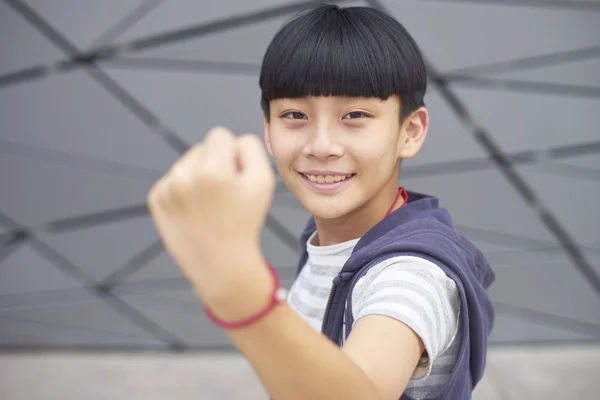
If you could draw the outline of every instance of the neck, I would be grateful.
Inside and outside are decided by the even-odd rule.
[[[396,197],[398,192],[398,183],[392,182],[393,184],[386,185],[376,196],[365,204],[349,213],[338,218],[328,219],[314,217],[317,231],[313,244],[321,246],[333,245],[361,237],[383,219]],[[400,197],[391,211],[395,210],[402,206],[405,201]]]

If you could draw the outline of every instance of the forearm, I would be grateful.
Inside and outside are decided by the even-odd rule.
[[[253,326],[242,330],[228,332],[233,341],[241,352],[245,355],[273,399],[316,399],[379,399],[374,385],[356,364],[326,337],[315,331],[290,308],[286,305],[282,305],[260,322]]]
[[[380,399],[375,386],[363,371],[343,352],[331,341],[311,327],[287,305],[282,304],[261,320],[246,328],[227,331],[233,342],[250,363],[271,397],[276,400],[305,399]],[[260,274],[253,273],[251,279],[239,280],[250,283],[238,286],[235,291],[239,297],[236,302],[231,301],[213,302],[218,315],[228,320],[240,319],[252,309],[258,310],[266,303],[273,286],[267,273],[263,274],[260,268],[252,270],[260,270]],[[233,307],[234,303],[243,304],[243,312],[239,306]]]

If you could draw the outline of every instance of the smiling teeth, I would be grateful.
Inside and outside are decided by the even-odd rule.
[[[321,176],[303,174],[308,179],[313,182],[320,183],[330,183],[342,181],[351,176],[351,174],[349,175],[333,175]]]

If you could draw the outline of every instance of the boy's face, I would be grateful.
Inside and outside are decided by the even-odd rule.
[[[265,142],[269,153],[273,156],[282,178],[290,190],[315,217],[328,219],[341,217],[365,205],[376,198],[389,185],[397,187],[398,159],[412,157],[419,149],[426,135],[428,122],[427,112],[423,107],[400,123],[400,100],[396,95],[384,100],[373,98],[329,97],[309,97],[294,99],[281,99],[270,102],[270,121],[265,120]]]

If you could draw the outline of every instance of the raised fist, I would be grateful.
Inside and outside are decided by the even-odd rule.
[[[235,136],[226,129],[218,127],[210,131],[203,142],[196,145],[174,164],[168,173],[155,184],[148,195],[150,213],[167,249],[187,277],[195,284],[205,285],[226,275],[234,274],[237,266],[232,265],[235,254],[260,254],[260,235],[274,194],[275,178],[262,143],[256,135]]]

